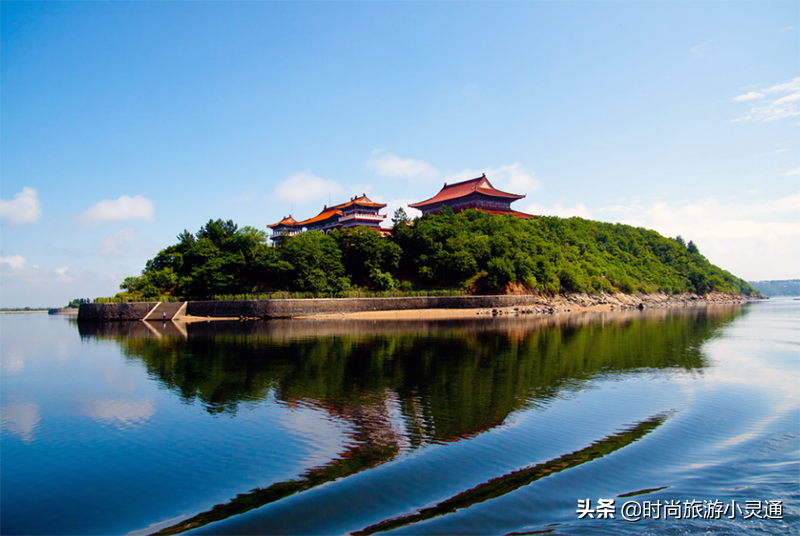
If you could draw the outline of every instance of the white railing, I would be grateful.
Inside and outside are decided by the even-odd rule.
[[[385,219],[386,216],[378,214],[358,213],[344,215],[339,218],[339,222],[343,222],[350,221],[356,219],[370,220],[379,222]]]
[[[295,229],[290,229],[292,230],[287,229],[277,230],[278,229],[274,230],[273,231],[272,237],[283,236],[292,236],[298,234],[303,231]]]

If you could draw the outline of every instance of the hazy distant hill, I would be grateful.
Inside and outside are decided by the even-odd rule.
[[[794,280],[778,280],[756,281],[750,281],[749,284],[764,294],[771,297],[776,296],[800,296],[800,279],[796,279]]]

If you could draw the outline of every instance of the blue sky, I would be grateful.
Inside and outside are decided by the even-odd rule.
[[[291,213],[301,219],[316,215],[327,202],[339,203],[361,192],[394,208],[433,196],[444,183],[486,174],[496,187],[528,196],[513,207],[534,213],[630,223],[694,241],[712,262],[748,280],[800,278],[800,4],[796,2],[196,2],[1,2],[0,6],[0,307],[56,306],[76,297],[113,296],[124,277],[139,274],[145,262],[185,229],[194,232],[210,219],[222,218],[262,229]]]

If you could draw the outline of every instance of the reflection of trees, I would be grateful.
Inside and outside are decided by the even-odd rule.
[[[582,449],[546,462],[523,468],[493,479],[430,507],[424,508],[415,513],[385,520],[354,533],[359,536],[392,530],[451,513],[510,493],[537,480],[610,454],[640,439],[665,422],[670,414],[659,414],[600,440]]]
[[[373,467],[395,458],[408,445],[411,449],[430,442],[457,441],[497,426],[516,410],[545,402],[562,391],[595,376],[668,368],[701,370],[705,362],[699,347],[720,327],[741,312],[741,308],[712,307],[540,318],[528,317],[429,322],[330,320],[247,322],[213,322],[187,325],[187,337],[167,334],[168,322],[161,337],[119,323],[128,333],[112,333],[117,324],[80,325],[82,336],[118,339],[127,358],[144,363],[150,376],[189,403],[200,402],[211,413],[236,413],[241,406],[271,399],[287,404],[310,404],[349,423],[353,431],[347,449],[326,465],[313,468],[293,479],[247,493],[161,532],[173,534],[241,513],[318,485]],[[393,402],[399,408],[402,423],[393,422],[387,407]]]

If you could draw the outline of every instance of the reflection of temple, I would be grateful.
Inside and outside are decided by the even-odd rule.
[[[535,216],[511,209],[510,204],[515,201],[524,198],[525,196],[501,191],[494,188],[484,174],[481,177],[444,186],[438,194],[432,198],[408,206],[422,211],[424,215],[438,213],[444,205],[456,212],[468,209],[474,209],[496,215],[510,215],[520,218],[529,219]]]
[[[285,237],[292,236],[304,231],[318,230],[326,234],[335,229],[364,226],[381,231],[380,224],[387,216],[377,213],[387,205],[372,201],[363,193],[361,197],[353,197],[348,202],[330,207],[325,206],[317,216],[303,221],[297,221],[291,215],[284,218],[276,224],[268,225],[273,231],[272,240],[276,242]]]

